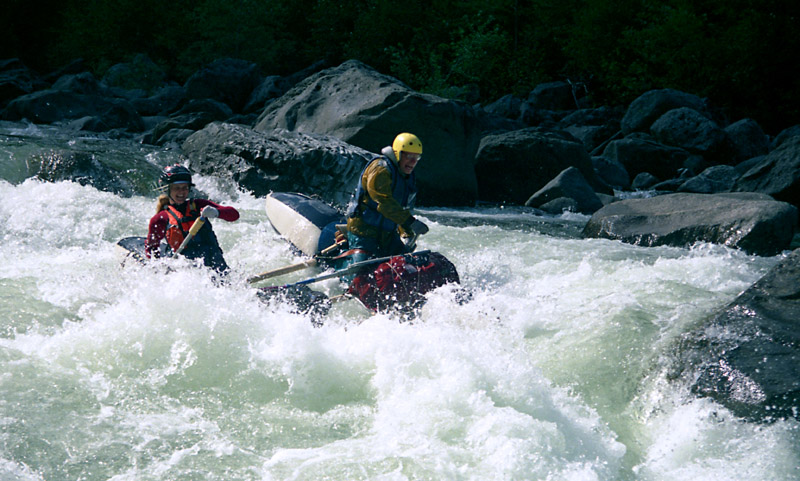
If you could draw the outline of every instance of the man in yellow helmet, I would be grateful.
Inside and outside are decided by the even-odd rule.
[[[355,251],[352,256],[352,263],[371,257],[381,257],[404,253],[413,249],[413,245],[408,245],[400,238],[412,239],[429,231],[428,226],[410,214],[415,202],[417,191],[415,179],[413,172],[422,155],[422,144],[417,136],[409,133],[401,133],[394,140],[393,144],[382,149],[381,155],[370,161],[361,174],[356,190],[347,212],[347,224],[349,248]]]

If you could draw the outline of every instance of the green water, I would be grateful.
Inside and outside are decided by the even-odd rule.
[[[676,340],[763,275],[779,258],[756,258],[720,246],[698,245],[690,249],[640,248],[603,240],[581,240],[577,234],[586,217],[538,217],[523,209],[421,209],[420,216],[432,227],[418,247],[442,252],[454,263],[473,300],[461,305],[449,287],[433,292],[414,323],[401,323],[391,315],[372,315],[354,302],[336,304],[321,329],[280,302],[262,304],[243,280],[249,275],[299,261],[270,227],[260,199],[238,191],[224,179],[198,178],[198,187],[216,201],[236,206],[242,215],[238,222],[213,224],[235,276],[229,285],[217,286],[204,271],[183,266],[121,267],[115,241],[130,235],[144,235],[155,195],[105,192],[75,182],[24,180],[20,160],[44,143],[64,147],[63,141],[30,128],[1,146],[0,207],[0,480],[536,480],[787,480],[800,478],[800,429],[793,419],[764,425],[738,419],[719,404],[690,395],[687,387],[666,378],[667,361]],[[139,145],[92,139],[95,154],[157,165],[175,153],[143,150]],[[332,296],[341,288],[333,279],[315,286]],[[302,271],[280,279],[285,283],[310,274]]]

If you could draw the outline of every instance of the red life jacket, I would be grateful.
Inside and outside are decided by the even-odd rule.
[[[199,213],[194,202],[191,201],[186,203],[186,207],[184,212],[180,211],[172,205],[167,205],[166,209],[169,222],[166,231],[166,239],[173,251],[178,249],[188,234],[195,220],[199,217]]]

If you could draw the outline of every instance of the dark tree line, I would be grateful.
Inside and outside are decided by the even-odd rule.
[[[418,90],[455,98],[468,92],[484,104],[510,92],[524,97],[537,83],[564,78],[584,86],[596,104],[625,104],[648,89],[670,87],[708,97],[735,119],[746,117],[757,119],[770,133],[800,122],[800,84],[792,68],[800,51],[800,3],[791,0],[406,0],[172,0],[6,0],[0,24],[2,35],[0,58],[18,57],[31,67],[43,72],[52,71],[76,58],[83,58],[99,76],[110,66],[144,52],[180,83],[202,65],[220,57],[235,57],[257,62],[266,74],[286,75],[324,58],[333,65],[353,57],[399,79]]]

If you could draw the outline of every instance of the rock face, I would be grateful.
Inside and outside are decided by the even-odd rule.
[[[667,245],[681,247],[688,246],[698,241],[717,243],[739,248],[749,253],[767,256],[775,255],[789,247],[797,224],[797,208],[786,203],[776,201],[768,196],[750,193],[712,194],[677,193],[642,199],[630,199],[607,205],[595,213],[585,227],[583,233],[585,237],[614,239],[637,245],[648,246]]]
[[[685,107],[670,110],[653,123],[650,130],[653,135],[660,143],[681,148],[693,153],[704,155],[719,155],[725,149],[727,138],[723,129],[710,119],[695,110]]]
[[[660,179],[665,180],[676,176],[679,169],[683,167],[689,156],[688,152],[682,149],[661,144],[648,136],[642,136],[633,135],[625,138],[611,141],[604,151],[602,156],[610,162],[617,163],[623,166],[632,178],[642,173],[648,173]]]
[[[141,157],[116,154],[112,152],[99,152],[81,142],[77,142],[70,149],[43,145],[32,151],[31,157],[25,161],[30,173],[40,180],[51,182],[67,180],[84,185],[90,185],[99,190],[110,192],[123,196],[144,195],[152,195],[154,182],[162,170]]]
[[[626,135],[638,131],[647,132],[653,123],[670,110],[685,107],[701,112],[705,111],[706,107],[704,100],[697,96],[672,89],[661,89],[646,92],[632,102],[629,106],[621,122],[621,129]]]
[[[80,60],[42,77],[14,59],[0,61],[0,119],[59,125],[75,131],[107,132],[110,137],[125,137],[177,151],[193,134],[213,122],[223,122],[185,143],[189,154],[208,174],[215,170],[202,151],[221,161],[244,187],[258,194],[280,189],[329,194],[334,203],[348,196],[357,172],[328,170],[341,151],[359,158],[357,169],[402,132],[414,132],[424,143],[424,155],[416,170],[420,205],[473,206],[476,202],[526,204],[554,213],[567,209],[590,213],[602,203],[614,204],[614,189],[713,195],[730,192],[757,192],[800,208],[800,125],[787,128],[771,140],[752,118],[730,123],[703,98],[673,89],[648,90],[626,107],[591,106],[584,84],[558,81],[537,86],[525,98],[508,95],[486,106],[473,105],[420,93],[356,60],[330,68],[324,60],[290,76],[263,76],[258,66],[246,60],[223,58],[202,67],[181,86],[167,78],[166,73],[144,55],[110,68],[99,82]],[[753,198],[746,208],[727,197],[733,208],[713,196],[694,207],[677,207],[675,212],[637,213],[636,220],[612,221],[587,225],[587,234],[622,239],[644,245],[685,245],[698,241],[721,242],[758,253],[775,253],[785,248],[790,215],[783,204],[771,215],[754,213]],[[728,217],[714,218],[701,205],[710,204]],[[69,171],[85,170],[78,158]],[[467,87],[458,98],[480,100],[469,94]],[[321,185],[327,174],[333,186]],[[214,139],[232,144],[212,146]],[[233,144],[240,153],[229,156]]]
[[[139,54],[133,58],[131,62],[116,64],[109,68],[103,76],[103,83],[111,87],[118,87],[126,89],[141,89],[147,92],[154,91],[163,86],[167,83],[167,76],[163,69],[159,68],[146,54]]]
[[[678,192],[706,193],[710,194],[715,193],[730,192],[734,186],[739,175],[734,166],[726,165],[719,165],[708,168],[698,175],[689,179],[678,188]]]
[[[331,136],[371,152],[378,152],[403,131],[417,134],[424,146],[423,157],[416,169],[420,205],[472,205],[477,199],[477,183],[472,162],[479,143],[480,127],[476,113],[465,104],[415,92],[397,80],[381,74],[359,61],[348,61],[337,67],[324,70],[310,77],[267,106],[255,127],[256,131],[268,133],[276,129]]]
[[[570,110],[579,108],[579,104],[574,96],[572,87],[567,82],[559,81],[538,84],[529,94],[528,101],[533,108],[549,110]]]
[[[575,200],[575,211],[582,213],[590,214],[602,208],[602,202],[577,168],[570,167],[561,172],[558,176],[529,198],[526,202],[526,206],[538,208],[551,212],[546,206],[550,202],[563,198]],[[561,214],[560,210],[552,213]]]
[[[40,89],[46,88],[48,84],[44,81],[34,72],[26,66],[18,59],[9,59],[5,60],[0,60],[0,108],[4,106],[8,101],[20,96],[28,94]]]
[[[273,191],[291,191],[314,195],[341,206],[345,205],[354,191],[359,174],[372,154],[331,137],[293,132],[278,129],[265,134],[241,125],[214,122],[188,137],[182,147],[192,169],[207,175],[217,175],[221,172],[258,196],[264,196]]]
[[[738,297],[729,305],[711,317],[699,328],[682,336],[677,352],[674,377],[688,381],[695,393],[712,397],[741,416],[761,420],[789,417],[800,419],[800,288],[800,250],[795,250],[766,275]]]
[[[567,133],[537,128],[528,128],[487,136],[483,138],[476,156],[476,164],[475,168],[481,200],[493,202],[508,202],[516,204],[524,204],[531,195],[543,187],[568,167],[576,167],[595,190],[610,193],[610,189],[599,180],[592,166],[592,162],[583,144]]]
[[[772,152],[765,157],[763,161],[745,173],[738,181],[734,189],[736,191],[758,192],[768,194],[779,200],[791,203],[796,206],[800,206],[800,136],[794,136],[785,140]]]
[[[263,79],[256,64],[239,59],[224,58],[216,61],[200,69],[187,80],[185,87],[188,98],[201,99],[210,98],[227,104],[233,111],[238,112],[242,111],[252,91],[261,83]]]
[[[53,123],[58,121],[79,119],[85,117],[95,117],[110,128],[123,128],[133,132],[138,132],[144,130],[144,124],[140,116],[129,102],[119,99],[111,98],[101,95],[87,94],[66,90],[47,89],[22,96],[11,101],[3,113],[3,117],[8,120],[16,120],[27,119],[36,123]]]
[[[751,119],[742,119],[726,127],[725,130],[733,155],[731,161],[736,163],[759,156],[767,154],[769,150],[769,140],[767,135],[763,131],[758,123]]]

